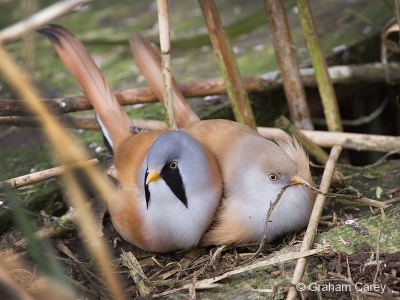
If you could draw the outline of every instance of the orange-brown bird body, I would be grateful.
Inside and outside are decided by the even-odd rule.
[[[128,241],[146,250],[157,252],[167,252],[193,247],[197,245],[202,235],[212,221],[222,195],[222,181],[217,162],[213,155],[186,131],[167,131],[132,133],[130,119],[120,106],[108,84],[82,44],[67,30],[61,26],[54,25],[39,31],[49,39],[59,55],[77,80],[86,96],[96,110],[99,122],[110,151],[114,153],[114,164],[106,171],[117,183],[116,191],[119,200],[109,204],[109,210],[113,223],[120,234]]]
[[[281,140],[277,144],[262,137],[257,132],[245,125],[226,120],[209,120],[197,122],[189,126],[187,130],[213,153],[218,160],[223,178],[225,194],[219,212],[213,225],[210,229],[202,238],[201,245],[211,245],[257,243],[261,241],[264,235],[264,228],[265,218],[271,203],[275,201],[278,194],[284,186],[294,183],[306,183],[312,185],[312,179],[306,154],[297,142],[291,142],[289,138]],[[308,223],[314,203],[315,195],[310,190],[303,186],[293,186],[285,191],[283,196],[271,214],[268,226],[267,241],[271,241],[285,233],[298,231],[304,228]]]

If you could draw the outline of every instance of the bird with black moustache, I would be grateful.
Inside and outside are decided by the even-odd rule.
[[[156,252],[169,252],[181,249],[186,249],[196,246],[213,219],[222,195],[222,181],[217,161],[210,151],[201,145],[191,134],[183,130],[134,133],[131,129],[131,121],[119,104],[108,84],[80,41],[71,32],[60,26],[53,25],[38,31],[50,40],[59,55],[76,79],[97,113],[97,118],[108,148],[115,158],[107,170],[107,174],[112,177],[116,185],[115,191],[118,195],[118,201],[109,203],[108,207],[114,226],[124,239],[145,250]]]

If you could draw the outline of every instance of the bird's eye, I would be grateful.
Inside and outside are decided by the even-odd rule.
[[[172,169],[176,169],[178,166],[178,162],[176,161],[172,161],[169,165],[170,168]]]
[[[274,181],[278,180],[278,175],[273,173],[272,173],[268,175],[268,177],[270,181]]]

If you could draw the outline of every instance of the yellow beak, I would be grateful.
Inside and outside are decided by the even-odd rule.
[[[146,185],[147,185],[151,182],[155,181],[161,178],[160,173],[156,171],[152,170],[149,170],[146,179]]]
[[[301,184],[303,183],[308,185],[309,184],[304,178],[297,174],[295,175],[291,178],[291,179],[290,183],[292,184],[296,183]]]

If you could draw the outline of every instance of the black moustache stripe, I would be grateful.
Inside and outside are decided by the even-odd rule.
[[[179,168],[172,169],[169,167],[169,163],[164,166],[164,167],[160,174],[168,186],[177,198],[184,204],[187,209],[188,207],[188,203],[186,195],[185,188],[179,169]]]
[[[171,169],[168,162],[162,170],[160,174],[162,178],[170,189],[179,200],[184,204],[187,209],[188,207],[188,203],[186,195],[185,188],[179,168]],[[148,175],[148,170],[147,168],[144,180],[145,195],[147,208],[148,209],[150,202],[150,190],[146,184],[146,180]]]
[[[148,209],[150,201],[150,192],[147,184],[146,183],[147,178],[148,174],[148,169],[146,169],[146,171],[144,179],[144,188],[145,192],[146,204],[147,209]]]

